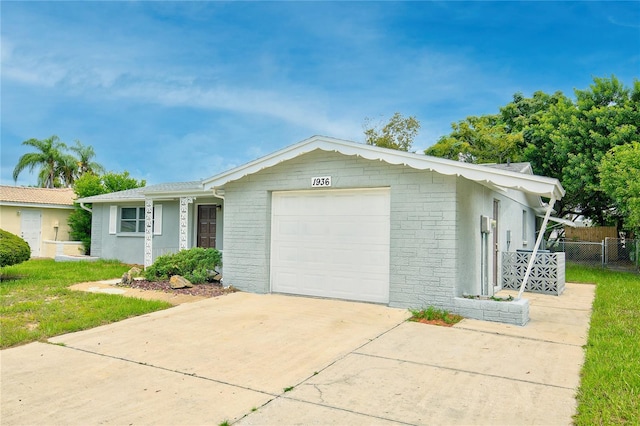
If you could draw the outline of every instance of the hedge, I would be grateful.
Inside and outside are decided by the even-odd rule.
[[[173,275],[180,275],[195,284],[203,283],[213,276],[215,268],[220,265],[222,256],[220,252],[216,249],[192,248],[193,249],[183,250],[173,254],[158,257],[153,264],[145,269],[144,274],[145,278],[150,281],[167,280]]]
[[[21,263],[30,259],[31,251],[28,243],[18,236],[4,230],[0,229],[0,267],[8,266]]]

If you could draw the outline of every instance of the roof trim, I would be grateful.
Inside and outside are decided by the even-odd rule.
[[[77,199],[76,202],[89,203],[107,203],[112,202],[116,203],[133,202],[140,202],[149,199],[159,199],[176,198],[188,196],[198,197],[199,196],[212,196],[213,194],[209,191],[204,191],[201,180],[191,182],[178,182],[152,185],[147,187],[142,187]]]
[[[243,165],[203,180],[203,186],[205,190],[221,187],[227,183],[255,173],[283,162],[318,149],[330,152],[336,152],[346,155],[361,157],[370,160],[377,160],[396,165],[402,165],[419,170],[426,170],[449,176],[460,176],[481,184],[513,189],[558,200],[565,194],[565,190],[557,179],[508,171],[482,165],[473,164],[383,148],[322,136],[314,136],[310,138]]]
[[[44,203],[17,201],[0,201],[0,206],[12,207],[35,208],[62,209],[60,210],[74,210],[74,205],[60,204]]]

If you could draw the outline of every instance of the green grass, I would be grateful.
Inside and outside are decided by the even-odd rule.
[[[577,394],[578,408],[574,421],[576,425],[589,425],[640,424],[640,275],[567,265],[566,274],[567,282],[596,283],[596,293],[586,349],[585,362],[581,374],[581,384]]]
[[[42,341],[57,335],[86,329],[155,311],[172,307],[169,303],[157,301],[149,301],[115,295],[90,293],[70,290],[66,287],[76,283],[120,277],[130,267],[114,261],[82,262],[56,262],[50,259],[34,259],[21,264],[2,268],[0,272],[2,279],[0,283],[0,350],[35,341]]]
[[[445,310],[441,310],[431,306],[423,310],[411,309],[410,311],[412,316],[408,321],[418,321],[422,320],[433,321],[441,321],[447,324],[452,325],[460,322],[463,318],[461,315],[452,314]]]

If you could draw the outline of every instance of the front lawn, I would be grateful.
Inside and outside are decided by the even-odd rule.
[[[85,262],[56,262],[51,259],[37,259],[0,269],[2,280],[0,284],[0,349],[45,339],[61,334],[82,330],[171,307],[169,303],[157,301],[150,301],[114,295],[89,293],[70,290],[66,287],[76,283],[116,278],[120,276],[130,268],[126,265],[111,261]]]
[[[566,282],[597,283],[584,366],[581,373],[581,383],[578,393],[578,410],[574,420],[577,425],[639,424],[640,420],[640,275],[567,265]]]

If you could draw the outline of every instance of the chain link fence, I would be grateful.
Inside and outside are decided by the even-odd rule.
[[[605,240],[598,242],[568,241],[564,239],[551,240],[545,241],[545,249],[551,252],[565,252],[566,263],[574,263],[591,266],[596,266],[609,269],[640,272],[640,239],[612,238],[605,238]]]

